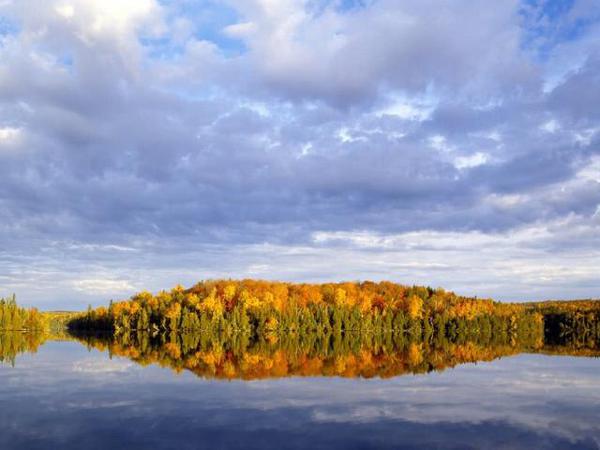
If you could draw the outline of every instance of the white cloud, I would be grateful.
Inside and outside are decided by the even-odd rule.
[[[600,127],[593,127],[591,128],[579,129],[573,133],[575,142],[581,145],[586,146],[591,145],[593,139],[597,134],[600,130]]]
[[[137,288],[127,280],[117,280],[103,277],[101,278],[91,278],[75,280],[71,281],[71,284],[74,290],[88,294],[95,295],[114,295],[133,294],[139,288]]]
[[[485,199],[486,203],[496,207],[508,209],[524,204],[528,199],[527,197],[521,194],[491,194]]]
[[[458,169],[463,169],[475,167],[486,164],[489,161],[490,157],[488,154],[482,152],[478,152],[468,156],[463,156],[455,158],[453,162],[454,166]]]
[[[337,131],[339,132],[337,133],[338,137],[342,143],[351,143],[355,142],[366,141],[367,139],[363,136],[353,136],[352,131],[346,127],[343,127]]]
[[[385,115],[389,115],[396,116],[402,119],[408,120],[423,121],[429,118],[431,114],[435,109],[436,103],[432,98],[427,98],[412,100],[400,97],[391,100],[389,105],[377,112],[376,114],[380,116]]]
[[[12,145],[18,143],[22,137],[22,129],[13,127],[0,127],[0,148],[7,145]]]
[[[478,90],[480,84],[489,84],[489,71],[495,71],[502,60],[511,66],[514,82],[529,70],[518,61],[518,28],[513,15],[514,2],[507,2],[490,14],[485,8],[474,8],[472,2],[454,2],[453,7],[440,12],[437,4],[419,1],[405,2],[401,5],[393,1],[374,2],[368,7],[342,13],[330,7],[314,12],[310,2],[280,1],[268,4],[259,0],[230,1],[242,15],[240,22],[229,26],[225,30],[229,35],[244,39],[249,51],[246,57],[264,76],[273,89],[284,87],[305,96],[328,98],[335,102],[345,102],[343,96],[354,98],[370,94],[377,90],[379,83],[401,89],[417,89],[425,92],[432,81],[439,85],[468,86]],[[400,105],[390,110],[398,114],[422,119],[427,113]],[[484,57],[490,47],[496,48],[494,58]],[[463,26],[468,26],[469,33],[456,33]],[[440,70],[441,65],[453,66],[451,71]],[[439,21],[440,14],[445,18]]]
[[[600,184],[600,156],[594,156],[588,164],[577,173],[577,177],[585,180],[594,181]]]
[[[114,34],[131,35],[140,30],[140,27],[149,27],[152,32],[160,32],[162,26],[160,5],[154,0],[130,0],[125,2],[118,0],[73,0],[69,3],[59,3],[55,9],[62,16],[68,19],[77,18],[82,32],[97,34]],[[84,29],[84,23],[88,24]]]
[[[428,140],[431,147],[439,151],[445,152],[449,152],[453,150],[453,148],[449,145],[447,140],[444,136],[440,135],[433,135],[435,136],[431,136]]]
[[[224,33],[229,36],[237,38],[248,38],[257,31],[257,25],[251,22],[243,22],[245,23],[240,23],[227,26],[224,30]]]
[[[555,119],[551,119],[543,124],[540,128],[545,131],[549,133],[554,133],[558,131],[561,128],[559,122]]]
[[[75,13],[75,9],[72,4],[62,4],[55,7],[55,11],[61,16],[67,19],[69,19],[73,17]]]
[[[572,218],[567,220],[536,224],[501,233],[420,231],[391,235],[385,235],[369,232],[317,232],[313,234],[314,243],[324,247],[323,253],[330,253],[332,258],[344,260],[349,267],[340,271],[373,274],[378,278],[416,282],[453,289],[460,293],[516,300],[530,300],[551,297],[565,297],[559,293],[578,282],[583,285],[594,284],[596,268],[600,261],[600,253],[592,250],[563,248],[550,251],[548,247],[559,243],[562,239],[600,232],[600,224],[591,224],[584,219]],[[571,296],[577,296],[576,290],[571,290]]]
[[[136,366],[133,362],[121,359],[87,358],[74,362],[72,368],[74,372],[80,372],[90,374],[99,374],[122,373],[130,370]]]

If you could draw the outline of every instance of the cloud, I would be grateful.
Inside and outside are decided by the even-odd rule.
[[[72,368],[73,372],[82,372],[88,374],[105,374],[120,373],[128,371],[135,367],[134,363],[126,360],[116,359],[118,360],[104,360],[96,358],[84,358],[73,363]],[[94,404],[94,407],[106,407],[130,405],[131,403],[127,402],[119,403],[105,403],[99,402],[102,404]]]
[[[517,2],[505,2],[492,8],[475,6],[470,2],[456,2],[440,11],[438,2],[409,1],[400,5],[392,1],[371,2],[367,7],[342,10],[333,7],[313,8],[313,2],[284,1],[273,4],[260,1],[231,1],[241,13],[240,22],[227,27],[224,31],[243,40],[248,48],[247,63],[260,73],[269,90],[296,99],[324,100],[344,107],[354,102],[372,102],[380,89],[398,89],[405,92],[424,91],[432,84],[440,89],[482,94],[482,90],[486,90],[485,96],[492,96],[508,84],[526,85],[535,80],[535,72],[526,59],[520,57],[519,46],[520,29],[515,19]],[[498,76],[500,72],[505,73],[504,79]],[[487,51],[494,47],[493,56]]]
[[[126,293],[136,289],[134,286],[127,281],[123,280],[110,280],[112,279],[102,278],[84,279],[71,281],[74,290],[91,294],[108,295],[119,293]]]
[[[542,263],[550,266],[535,296],[592,296],[600,286],[588,277],[589,267],[597,261],[597,223],[600,200],[597,172],[600,136],[598,125],[598,24],[594,3],[578,2],[549,19],[546,9],[513,1],[491,6],[459,1],[439,12],[439,3],[378,1],[345,8],[336,2],[248,1],[217,2],[195,7],[144,0],[132,2],[48,1],[42,5],[27,0],[0,5],[1,23],[11,23],[0,36],[0,241],[3,290],[14,290],[30,303],[76,305],[127,294],[139,286],[157,288],[210,276],[260,276],[293,279],[382,278],[444,285],[468,292],[512,298],[526,288],[527,276],[512,284],[503,264],[512,259],[523,275]],[[442,251],[435,259],[415,245],[399,253],[396,243],[426,237],[435,243],[441,235],[462,245],[452,256],[460,268],[485,263],[484,283],[468,277],[458,282]],[[545,238],[535,237],[536,251],[523,257],[508,241],[536,229],[544,229]],[[496,244],[502,249],[478,261],[469,256]],[[568,257],[572,282],[559,274],[565,265]],[[315,236],[338,237],[319,241]]]

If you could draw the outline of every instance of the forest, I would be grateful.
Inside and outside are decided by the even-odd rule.
[[[418,286],[406,286],[389,282],[353,282],[316,284],[276,282],[259,280],[212,280],[201,282],[188,289],[178,286],[169,291],[162,291],[156,294],[142,292],[125,301],[110,302],[109,306],[91,309],[66,322],[71,331],[102,331],[117,334],[127,334],[135,331],[191,333],[195,332],[231,334],[242,333],[254,336],[273,336],[289,333],[310,334],[371,333],[390,332],[410,335],[417,339],[428,340],[432,337],[456,339],[462,336],[526,335],[540,330],[557,342],[570,338],[595,343],[600,341],[600,302],[592,300],[569,302],[502,303],[488,299],[460,296],[442,289]]]
[[[18,307],[14,296],[0,301],[3,330],[20,330],[0,333],[0,360],[13,363],[18,353],[35,350],[47,340],[77,340],[89,347],[109,351],[111,355],[123,356],[143,365],[156,363],[177,371],[188,370],[201,377],[247,379],[286,376],[313,376],[382,377],[442,370],[467,362],[486,361],[523,352],[588,356],[600,356],[600,302],[591,300],[567,302],[502,303],[491,300],[460,296],[445,290],[383,282],[300,284],[252,280],[216,280],[201,282],[188,289],[180,286],[154,294],[142,292],[130,298],[81,313],[40,311]]]
[[[35,308],[27,309],[18,307],[15,295],[7,298],[0,298],[0,331],[37,331],[46,329],[48,324],[45,316]]]
[[[16,295],[5,298],[0,298],[0,363],[7,362],[14,365],[17,354],[26,352],[33,353],[49,339],[53,340],[62,339],[73,339],[67,332],[67,323],[78,315],[73,312],[41,312],[34,308],[22,308],[17,304]]]
[[[582,347],[596,345],[600,343],[600,301],[596,300],[584,300],[582,301],[553,301],[541,302],[529,304],[530,307],[542,314],[544,321],[546,343],[556,346],[561,345],[577,346]]]
[[[130,300],[110,303],[108,307],[92,309],[68,322],[70,330],[91,330],[124,333],[132,331],[179,332],[208,331],[229,333],[242,332],[254,335],[265,335],[285,332],[314,333],[370,332],[384,330],[406,333],[421,337],[437,334],[455,336],[473,332],[494,334],[523,331],[542,325],[542,316],[538,311],[521,305],[495,302],[491,300],[463,297],[444,290],[417,286],[410,287],[388,282],[300,284],[254,280],[217,280],[201,282],[188,289],[178,286],[169,291],[162,291],[155,295],[145,291],[135,295]]]

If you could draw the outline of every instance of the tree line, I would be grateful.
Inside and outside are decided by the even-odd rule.
[[[555,301],[539,302],[531,305],[531,307],[543,315],[544,319],[546,339],[547,343],[556,346],[562,345],[571,348],[575,347],[582,348],[588,348],[592,347],[596,344],[600,344],[600,301],[592,300],[581,300],[577,301]]]
[[[7,298],[0,298],[0,331],[35,331],[44,330],[47,326],[47,321],[43,314],[34,308],[22,308],[17,305],[15,294]]]
[[[156,364],[173,369],[177,372],[187,370],[202,378],[251,379],[297,376],[390,377],[411,373],[423,373],[443,370],[464,363],[490,360],[526,351],[533,352],[543,347],[543,331],[538,328],[534,333],[515,335],[509,333],[493,335],[479,334],[471,336],[463,335],[453,338],[432,335],[427,341],[409,334],[384,332],[360,333],[287,333],[253,336],[243,333],[228,334],[207,332],[201,333],[187,333],[171,332],[155,334],[143,331],[134,331],[116,334],[112,333],[94,334],[79,332],[72,332],[84,345],[115,355],[128,358],[140,365]]]
[[[18,307],[15,298],[0,299],[0,323],[3,330],[21,330],[15,333],[0,333],[0,361],[14,361],[15,355],[23,351],[32,351],[47,339],[74,338],[94,347],[105,349],[143,364],[156,362],[178,370],[190,370],[201,376],[250,378],[283,374],[314,374],[352,376],[383,376],[443,369],[464,362],[483,360],[525,351],[593,356],[600,355],[600,301],[518,303],[509,304],[462,296],[440,289],[383,282],[299,284],[251,280],[216,280],[202,282],[188,289],[178,286],[171,290],[157,293],[142,292],[125,301],[111,302],[108,307],[90,308],[85,313],[53,312],[42,313]]]
[[[111,302],[108,307],[92,308],[67,323],[70,330],[102,330],[119,334],[133,331],[166,332],[196,332],[247,333],[253,335],[266,335],[292,332],[329,334],[373,332],[383,330],[409,334],[424,339],[434,335],[455,337],[472,334],[504,334],[527,333],[542,326],[542,314],[538,311],[520,304],[499,303],[492,300],[460,296],[444,290],[418,286],[405,286],[389,282],[359,282],[312,284],[287,283],[256,280],[212,280],[201,282],[188,289],[178,286],[169,291],[162,291],[154,295],[149,292],[142,292],[125,301]]]

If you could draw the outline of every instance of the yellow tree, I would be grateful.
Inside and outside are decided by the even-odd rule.
[[[415,295],[411,295],[408,299],[406,305],[406,310],[409,317],[414,320],[422,318],[423,312],[423,300],[419,296]]]

